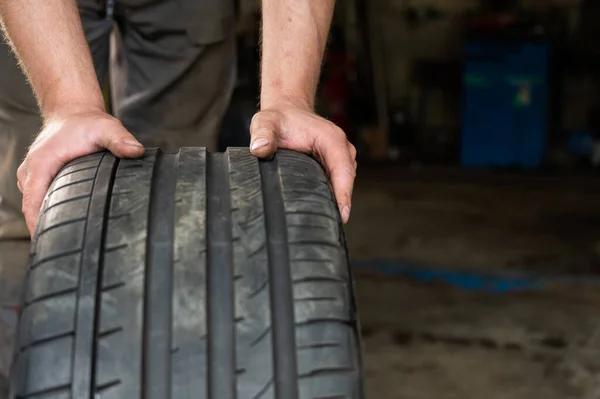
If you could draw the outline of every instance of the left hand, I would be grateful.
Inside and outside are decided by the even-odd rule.
[[[311,155],[323,165],[331,181],[341,216],[344,223],[348,221],[350,215],[353,186],[357,168],[355,147],[348,141],[345,133],[333,123],[315,114],[309,106],[289,100],[284,100],[274,105],[263,109],[255,115],[252,121],[250,131],[252,137],[250,147],[252,154],[260,158],[268,158],[279,148],[286,148]]]

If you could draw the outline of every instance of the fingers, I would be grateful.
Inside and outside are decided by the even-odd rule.
[[[25,216],[29,232],[33,234],[44,198],[52,181],[64,164],[74,159],[106,148],[116,156],[122,158],[134,158],[141,157],[144,153],[144,147],[123,126],[120,122],[113,118],[109,118],[104,115],[76,115],[67,119],[54,121],[46,125],[32,146],[26,158],[17,173],[18,179],[18,185],[23,194],[22,210]]]
[[[348,222],[351,210],[351,201],[356,171],[356,160],[355,162],[356,151],[353,145],[347,141],[345,135],[341,131],[337,133],[323,136],[324,138],[315,142],[317,152],[329,175],[332,184],[335,197],[344,223]]]
[[[52,180],[62,166],[62,162],[56,158],[51,157],[43,158],[43,162],[31,161],[26,161],[19,167],[18,176],[19,185],[23,193],[22,211],[23,211],[30,234],[33,236],[43,201]]]
[[[269,158],[274,154],[277,148],[277,132],[280,128],[279,114],[272,112],[267,112],[263,111],[258,113],[253,117],[250,129],[251,139],[250,149],[252,154],[260,158]]]
[[[97,146],[108,150],[117,157],[122,158],[134,158],[141,157],[144,153],[144,147],[136,140],[134,136],[125,129],[120,123],[115,121],[107,131],[97,131],[93,138]]]

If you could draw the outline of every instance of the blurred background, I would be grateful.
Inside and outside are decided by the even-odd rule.
[[[318,111],[342,127],[357,148],[359,165],[352,217],[346,231],[361,316],[367,396],[380,399],[576,399],[600,398],[600,105],[600,0],[338,0],[318,97]],[[248,144],[247,130],[258,99],[258,36],[260,19],[255,0],[238,0],[238,85],[221,133],[221,148]],[[22,268],[11,266],[25,260],[0,258],[0,319],[6,324],[14,323],[12,312]]]

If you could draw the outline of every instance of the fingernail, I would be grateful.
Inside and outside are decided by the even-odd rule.
[[[254,140],[251,145],[251,150],[256,150],[266,146],[270,143],[269,142],[267,139],[263,138],[259,138],[255,140]]]
[[[130,139],[123,139],[123,143],[124,143],[128,145],[139,147],[143,147],[138,141]]]
[[[350,215],[350,206],[346,205],[342,208],[342,218],[345,224],[349,219]]]

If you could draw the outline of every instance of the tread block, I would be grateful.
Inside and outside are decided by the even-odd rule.
[[[79,267],[81,260],[81,253],[73,253],[44,263],[30,270],[28,279],[29,283],[26,287],[25,302],[29,303],[38,297],[50,295],[57,292],[76,288],[78,283],[79,275]]]
[[[76,292],[69,292],[64,294],[58,293],[27,305],[23,310],[21,321],[20,347],[35,346],[37,342],[74,332],[74,324],[76,300]]]
[[[46,208],[47,210],[43,212],[42,216],[44,225],[48,228],[56,225],[69,223],[72,220],[86,218],[88,213],[89,197],[87,196],[73,201]]]
[[[96,394],[103,398],[129,398],[140,397],[139,387],[129,384],[123,384],[113,385],[113,381],[120,381],[135,380],[139,379],[139,375],[135,375],[133,370],[128,367],[127,360],[133,363],[139,360],[130,357],[131,350],[122,354],[118,349],[125,338],[125,334],[116,333],[97,340],[96,378]],[[139,347],[141,340],[137,343],[130,343]],[[104,386],[108,386],[110,388],[100,389]]]
[[[84,157],[77,160],[69,163],[63,167],[57,175],[57,178],[59,178],[74,171],[91,167],[98,167],[102,158],[102,154],[98,154],[93,157],[89,158]]]
[[[36,394],[41,394],[47,391],[52,391],[70,385],[71,375],[72,353],[73,341],[73,337],[64,337],[62,338],[45,342],[39,345],[33,346],[21,353],[18,362],[18,373],[17,390],[19,396],[28,396]]]
[[[43,235],[36,238],[35,245],[35,255],[31,263],[35,263],[47,258],[61,256],[79,250],[83,247],[83,243],[85,226],[85,220],[80,220],[73,223],[58,226],[46,231]]]
[[[55,191],[59,188],[75,183],[81,180],[95,177],[97,170],[97,166],[88,166],[81,168],[76,168],[66,173],[62,173],[59,177],[56,178],[50,188],[50,192]]]

